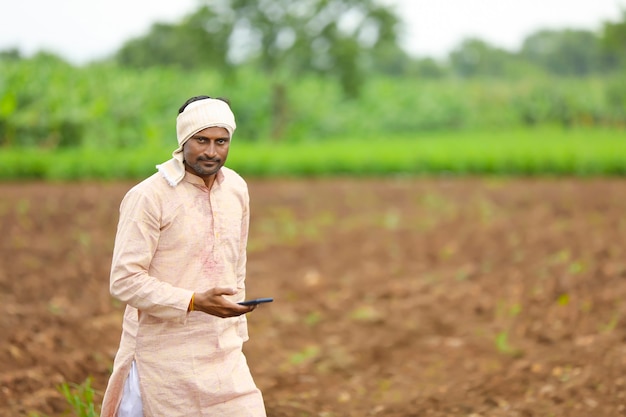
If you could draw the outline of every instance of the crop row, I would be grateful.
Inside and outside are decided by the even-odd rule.
[[[359,176],[420,175],[543,175],[614,176],[626,174],[626,142],[622,134],[613,130],[589,129],[567,130],[558,127],[494,131],[446,132],[394,137],[385,136],[339,137],[321,142],[305,141],[294,143],[240,142],[233,141],[227,165],[248,177]],[[175,144],[173,139],[169,147],[145,147],[122,149],[107,149],[83,148],[58,150],[4,149],[0,152],[0,180],[41,179],[47,180],[120,179],[140,179],[155,172],[155,165],[169,158]]]

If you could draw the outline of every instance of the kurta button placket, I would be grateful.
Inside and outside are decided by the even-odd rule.
[[[216,241],[216,243],[219,238],[219,234],[220,226],[221,215],[219,209],[219,205],[214,208],[213,214],[214,218],[214,236]]]
[[[221,245],[219,245],[218,240],[220,236],[219,232],[220,228],[221,215],[218,202],[219,198],[216,194],[218,190],[214,188],[209,191],[209,197],[212,214],[213,224],[213,242],[214,240],[213,255],[214,259],[219,259],[219,252],[221,252]]]
[[[204,200],[206,205],[206,213],[207,211],[206,220],[208,223],[206,231],[207,235],[206,240],[207,247],[210,247],[209,253],[211,253],[210,256],[213,262],[215,259],[214,253],[215,242],[213,238],[214,223],[213,222],[213,206],[212,202],[210,189],[203,184],[197,187],[205,194]]]

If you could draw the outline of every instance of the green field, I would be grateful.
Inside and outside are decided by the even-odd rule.
[[[366,137],[351,137],[286,143],[233,141],[227,165],[247,176],[257,177],[278,176],[294,177],[343,175],[360,176],[419,175],[548,175],[613,176],[626,174],[626,134],[618,130],[545,128],[500,131],[426,133],[413,136],[388,137],[381,135]],[[0,180],[36,179],[51,180],[113,179],[138,179],[154,173],[155,165],[169,158],[171,151],[176,147],[174,142],[171,147],[152,147],[100,150],[92,148],[74,148],[51,151],[31,149],[4,149],[0,151]]]
[[[575,78],[539,76],[515,80],[446,78],[435,80],[372,75],[357,99],[347,99],[333,80],[310,75],[286,83],[281,109],[276,110],[271,82],[253,68],[238,68],[229,80],[216,71],[185,71],[161,68],[129,70],[108,63],[78,68],[44,56],[20,61],[0,61],[0,180],[39,179],[43,180],[136,179],[154,173],[154,166],[168,158],[175,145],[175,119],[178,107],[190,96],[201,94],[229,97],[238,124],[228,165],[247,176],[414,175],[623,175],[626,171],[626,80],[621,76]]]

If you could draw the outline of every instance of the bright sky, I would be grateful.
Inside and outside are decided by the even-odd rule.
[[[383,0],[388,4],[396,5],[407,25],[407,32],[402,43],[408,51],[415,55],[442,58],[462,40],[470,36],[477,37],[497,46],[512,50],[518,49],[525,36],[539,29],[556,29],[571,28],[598,31],[604,21],[621,20],[622,10],[626,10],[626,0]],[[77,64],[114,53],[128,38],[146,34],[153,22],[174,22],[195,9],[198,0],[5,0],[0,15],[0,50],[18,47],[26,56],[43,49],[54,52]]]

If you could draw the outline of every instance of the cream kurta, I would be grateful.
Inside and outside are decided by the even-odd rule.
[[[248,337],[246,317],[220,318],[200,312],[187,312],[192,293],[205,291],[214,287],[238,288],[238,293],[230,298],[240,302],[245,296],[246,249],[249,219],[249,198],[246,182],[233,171],[224,167],[219,171],[210,193],[200,177],[188,173],[176,187],[171,187],[158,172],[131,189],[122,201],[113,257],[110,281],[111,294],[126,303],[121,341],[104,399],[101,417],[115,417],[132,360],[136,360],[145,417],[208,416],[265,417],[262,395],[253,382],[241,348]]]

